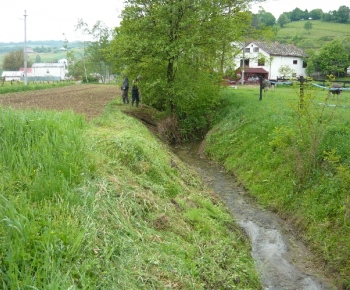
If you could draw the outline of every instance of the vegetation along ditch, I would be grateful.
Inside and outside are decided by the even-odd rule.
[[[238,185],[234,176],[226,173],[223,167],[207,159],[200,153],[198,144],[187,144],[180,146],[174,146],[173,151],[185,162],[192,166],[216,193],[219,195],[234,217],[236,221],[244,230],[249,237],[252,248],[252,255],[256,264],[257,270],[260,275],[262,283],[264,289],[284,289],[288,290],[299,289],[307,290],[328,289],[332,289],[322,272],[314,262],[308,250],[298,239],[294,232],[286,223],[273,213],[265,210],[257,205],[245,189]]]
[[[78,86],[52,89],[47,93],[33,92],[4,95],[0,97],[2,104],[22,109],[16,110],[2,107],[1,122],[0,187],[1,191],[0,256],[1,283],[5,289],[35,287],[40,289],[85,288],[151,289],[171,287],[175,289],[258,289],[262,287],[275,290],[283,284],[286,290],[294,281],[302,289],[348,289],[350,276],[348,244],[349,236],[349,124],[348,113],[350,102],[346,91],[339,96],[328,96],[325,90],[306,86],[302,111],[297,86],[277,87],[274,92],[269,91],[260,102],[257,87],[247,86],[223,90],[220,108],[213,117],[214,125],[205,138],[203,154],[221,166],[214,173],[210,172],[212,164],[199,174],[187,167],[160,142],[139,122],[123,113],[126,109],[122,104],[115,86]],[[252,239],[253,262],[247,238],[234,222],[235,218]],[[135,115],[146,117],[147,106],[128,109]],[[262,243],[257,234],[266,234],[271,243]],[[281,263],[277,270],[269,267],[271,259]],[[234,181],[227,181],[221,171],[227,171],[230,177],[235,176]],[[231,186],[236,189],[239,184],[237,197],[232,194]],[[237,203],[237,210],[227,211]],[[248,207],[256,202],[257,210]],[[262,257],[260,250],[271,255]],[[278,218],[267,211],[278,213]],[[41,105],[50,111],[41,111]],[[199,175],[208,182],[204,184]],[[282,226],[274,221],[283,221]]]

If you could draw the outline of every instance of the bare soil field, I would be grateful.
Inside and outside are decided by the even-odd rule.
[[[35,109],[41,109],[62,111],[67,110],[71,110],[78,114],[82,114],[85,115],[88,121],[102,114],[107,104],[116,98],[120,98],[121,94],[119,89],[117,86],[109,85],[100,85],[78,84],[69,86],[50,89],[38,90],[0,95],[0,104],[17,109],[26,109],[30,108]]]

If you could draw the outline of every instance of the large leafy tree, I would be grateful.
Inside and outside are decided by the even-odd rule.
[[[5,70],[10,71],[17,71],[22,67],[24,66],[24,54],[23,50],[15,50],[17,51],[13,51],[6,54],[3,59],[2,69],[5,71]],[[29,59],[27,62],[27,67],[31,66],[31,62]]]
[[[75,29],[79,31],[83,34],[88,37],[89,41],[84,41],[83,45],[84,53],[83,60],[84,70],[88,69],[90,75],[91,74],[98,75],[104,83],[105,82],[110,72],[111,63],[111,59],[109,56],[110,47],[110,42],[113,36],[112,30],[106,26],[102,21],[98,21],[90,28],[87,24],[83,19],[79,19]]]
[[[350,8],[344,5],[342,6],[340,6],[336,14],[336,16],[337,22],[342,23],[348,23],[350,18]]]
[[[307,10],[303,11],[299,8],[296,8],[291,12],[290,17],[291,21],[298,21],[302,19],[307,19],[309,15],[308,16],[308,12]]]
[[[289,17],[289,13],[284,12],[284,13],[281,14],[278,19],[277,22],[282,29],[286,24],[287,24],[291,22],[290,18]]]
[[[314,9],[309,12],[309,16],[314,20],[318,20],[322,18],[323,12],[323,10],[318,8],[316,9]]]
[[[339,40],[335,40],[322,47],[318,53],[312,53],[308,62],[308,73],[312,73],[314,71],[318,71],[324,74],[335,74],[339,75],[344,73],[347,67],[350,66],[349,56],[346,49],[343,44]]]
[[[241,12],[247,2],[243,0],[203,0],[199,1],[189,0],[129,0],[122,14],[123,19],[120,27],[116,29],[116,35],[112,45],[117,67],[133,78],[140,74],[142,78],[140,86],[142,101],[159,109],[176,115],[180,121],[184,130],[198,130],[207,124],[207,119],[218,100],[218,86],[224,66],[223,62],[231,52],[232,48],[231,43],[241,37],[243,29],[250,21],[246,20],[249,14]]]
[[[253,19],[253,26],[257,27],[258,28],[265,26],[274,26],[276,23],[276,19],[273,15],[272,13],[268,12],[261,8],[257,14],[254,14]]]

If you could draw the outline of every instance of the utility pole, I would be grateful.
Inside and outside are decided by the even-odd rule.
[[[244,39],[243,46],[243,54],[242,67],[242,71],[241,82],[242,86],[244,84],[244,80],[245,76],[244,77],[245,71],[244,72],[245,68],[245,48],[246,44]]]
[[[26,37],[26,16],[27,18],[26,10],[24,10],[24,85],[26,85],[28,84],[27,79],[27,54]]]

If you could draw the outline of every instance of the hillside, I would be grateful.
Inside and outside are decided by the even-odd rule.
[[[318,20],[311,20],[312,25],[312,29],[308,30],[304,29],[305,21],[297,21],[289,23],[283,28],[279,29],[276,40],[282,43],[290,43],[294,42],[295,45],[304,49],[304,50],[313,49],[318,49],[331,41],[336,39],[341,41],[346,40],[350,41],[350,25],[337,23],[325,22]]]

